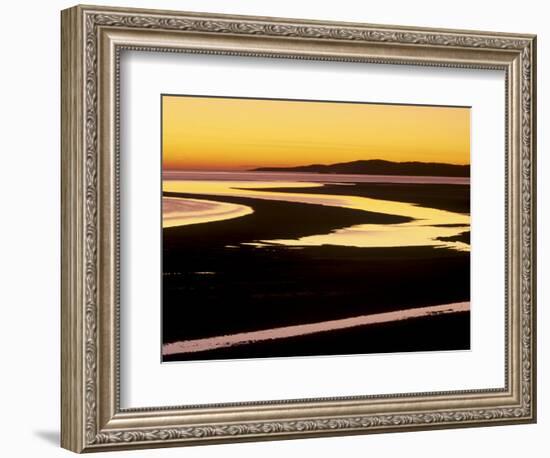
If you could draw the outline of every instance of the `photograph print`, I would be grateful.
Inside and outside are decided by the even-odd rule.
[[[375,353],[470,350],[470,107],[187,95],[161,95],[162,159],[162,362],[367,354]]]

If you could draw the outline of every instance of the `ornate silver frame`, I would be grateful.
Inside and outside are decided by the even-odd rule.
[[[526,35],[236,16],[85,6],[78,6],[62,11],[62,446],[75,452],[260,440],[534,422],[536,417],[535,328],[535,70],[536,36]],[[119,406],[117,201],[118,113],[118,64],[121,49],[163,52],[184,52],[438,66],[504,70],[506,74],[506,233],[506,385],[503,389],[277,401],[236,404],[123,410]]]

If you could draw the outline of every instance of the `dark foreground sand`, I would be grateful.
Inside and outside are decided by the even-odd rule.
[[[470,302],[465,302],[432,306],[411,308],[387,312],[375,313],[352,317],[324,321],[279,327],[219,336],[187,340],[170,343],[163,345],[162,354],[167,355],[208,351],[222,348],[254,344],[267,341],[285,339],[360,327],[364,327],[398,321],[415,319],[447,314],[452,314],[470,311]]]
[[[242,347],[236,346],[195,353],[165,355],[162,360],[167,362],[178,361],[281,357],[327,355],[343,355],[424,351],[448,351],[465,350],[470,348],[470,312],[463,312],[450,315],[443,315],[375,325],[362,328],[354,328],[285,339],[264,341]]]
[[[255,209],[253,214],[231,220],[163,229],[163,344],[167,343],[325,321],[427,306],[469,301],[469,253],[426,247],[408,247],[379,249],[329,246],[296,248],[280,247],[257,248],[238,244],[258,240],[302,237],[356,224],[374,223],[387,224],[406,222],[407,218],[324,206],[233,197],[214,198],[217,200],[247,205]],[[468,349],[470,344],[469,311],[451,314],[373,325],[311,335],[266,341],[208,351],[177,354],[163,357],[165,361],[180,360],[346,354],[380,352]],[[452,186],[445,190],[450,208],[464,197],[464,186]],[[169,194],[175,196],[212,199],[212,196]],[[446,205],[438,195],[439,209]],[[390,190],[396,200],[395,190]]]

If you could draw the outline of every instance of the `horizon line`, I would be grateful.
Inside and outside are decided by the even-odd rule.
[[[432,162],[418,161],[411,160],[407,161],[394,161],[383,159],[359,159],[359,160],[343,162],[323,163],[316,163],[297,165],[265,165],[224,167],[208,167],[204,168],[186,167],[178,167],[162,166],[162,170],[185,171],[238,171],[242,172],[247,171],[255,171],[258,169],[294,169],[303,167],[318,166],[332,166],[359,162],[380,161],[387,162],[393,164],[409,164],[413,163],[420,164],[434,164],[446,166],[471,167],[471,163]]]

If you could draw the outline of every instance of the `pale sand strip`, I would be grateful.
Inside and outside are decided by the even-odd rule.
[[[163,228],[167,228],[177,226],[183,226],[201,223],[226,220],[248,215],[253,213],[253,209],[248,206],[210,200],[170,197],[162,197],[162,208]]]
[[[258,331],[246,332],[229,335],[175,342],[163,345],[161,354],[168,355],[198,352],[270,340],[301,336],[368,325],[378,324],[428,316],[470,311],[470,302],[460,302],[447,304],[387,312],[342,319],[331,320],[315,323],[282,327]]]

